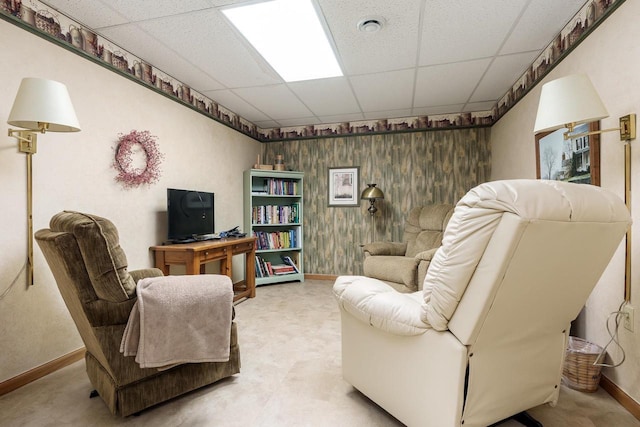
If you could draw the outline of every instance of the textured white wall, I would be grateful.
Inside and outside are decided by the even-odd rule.
[[[51,216],[64,209],[85,211],[111,219],[119,229],[120,240],[132,269],[151,267],[153,261],[148,247],[161,243],[166,236],[166,187],[195,189],[215,192],[217,232],[241,224],[243,204],[242,171],[251,167],[261,149],[260,143],[142,86],[0,19],[2,55],[0,70],[0,125],[0,173],[0,293],[4,291],[23,265],[26,257],[26,175],[25,156],[17,152],[15,139],[6,136],[6,120],[22,77],[40,77],[60,81],[67,85],[82,128],[80,133],[49,133],[39,138],[38,152],[34,157],[34,230],[46,227]],[[0,382],[75,350],[83,346],[37,244],[35,248],[35,286],[26,290],[24,273],[0,305]],[[115,171],[110,167],[118,134],[134,130],[148,130],[157,137],[160,150],[164,155],[161,180],[152,186],[126,190],[114,181]]]
[[[579,72],[588,74],[609,111],[610,117],[601,121],[601,129],[618,127],[618,118],[629,113],[640,114],[640,74],[638,70],[640,63],[640,28],[637,24],[637,18],[640,14],[640,1],[626,1],[596,30],[545,78],[545,82],[566,75]],[[492,128],[492,179],[535,178],[535,151],[533,129],[541,87],[540,83],[520,102]],[[603,346],[610,340],[605,327],[606,319],[610,313],[616,310],[624,297],[624,248],[621,246],[589,299],[581,319],[586,339]],[[615,369],[604,369],[604,374],[634,399],[640,402],[640,324],[636,315],[635,334],[621,328],[621,342],[627,354],[627,359],[622,366]],[[601,185],[624,198],[624,149],[616,131],[601,135]],[[634,220],[632,244],[632,305],[640,309],[640,287],[638,283],[640,276],[640,248],[640,197],[636,190],[632,197],[632,209]],[[640,139],[632,142],[632,189],[640,188]],[[620,360],[620,353],[611,351],[615,360]]]

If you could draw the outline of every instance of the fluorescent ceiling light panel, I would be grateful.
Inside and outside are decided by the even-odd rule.
[[[342,72],[326,33],[311,0],[272,0],[243,6],[224,8],[223,13],[284,80],[288,82],[342,76]]]

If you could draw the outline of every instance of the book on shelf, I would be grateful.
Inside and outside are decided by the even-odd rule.
[[[253,234],[257,239],[257,249],[260,250],[287,249],[298,247],[298,234],[296,229],[290,229],[292,230],[276,231],[270,232],[266,231],[254,230]]]
[[[283,264],[279,264],[275,265],[272,265],[273,274],[276,275],[281,275],[297,273],[295,269],[289,265]]]
[[[265,277],[265,273],[262,266],[261,262],[260,257],[256,256],[255,259],[255,276],[258,277]]]
[[[255,256],[256,272],[256,277],[260,278],[264,277],[268,277],[282,275],[290,274],[299,273],[297,267],[287,264],[274,264],[270,261],[266,261],[260,256]]]
[[[300,194],[300,186],[299,181],[290,179],[284,179],[268,178],[261,181],[257,180],[253,180],[251,190],[252,194],[261,195],[288,195],[295,196]]]
[[[272,263],[268,261],[265,262],[266,269],[269,275],[273,275],[274,273],[273,269],[272,268]]]
[[[293,260],[288,256],[281,256],[281,258],[285,263],[286,264],[293,268],[296,273],[300,273],[300,272],[297,266]]]
[[[252,209],[252,220],[253,224],[295,224],[299,223],[299,204],[294,204],[292,205],[266,205],[254,206]]]

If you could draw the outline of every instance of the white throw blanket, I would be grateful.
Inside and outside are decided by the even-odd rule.
[[[121,342],[120,351],[126,356],[136,356],[135,360],[143,368],[164,368],[181,363],[220,362],[228,361],[230,353],[230,336],[233,301],[233,286],[230,278],[225,275],[203,275],[173,276],[146,278],[139,281],[136,290],[138,298],[132,310]]]

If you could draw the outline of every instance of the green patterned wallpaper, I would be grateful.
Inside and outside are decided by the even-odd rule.
[[[465,129],[322,138],[266,143],[263,149],[264,164],[273,164],[276,154],[283,154],[286,170],[304,171],[304,264],[306,273],[335,275],[362,274],[363,255],[360,245],[372,241],[372,221],[367,211],[368,202],[364,201],[357,207],[328,207],[328,168],[358,166],[360,170],[359,192],[366,188],[366,183],[376,183],[384,193],[385,199],[375,204],[379,209],[375,217],[375,240],[401,240],[405,217],[411,208],[430,203],[455,203],[471,188],[489,179],[491,163],[490,142],[490,127]]]

